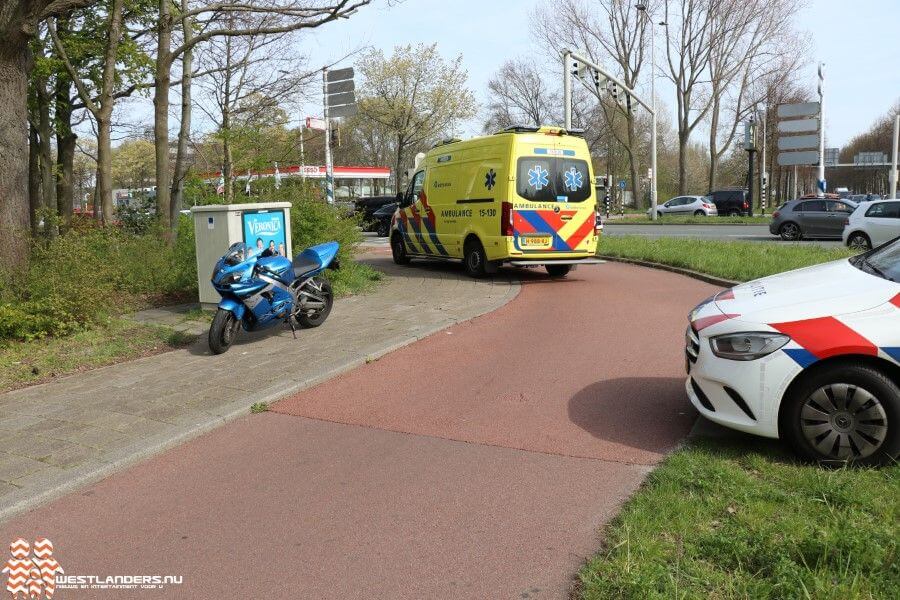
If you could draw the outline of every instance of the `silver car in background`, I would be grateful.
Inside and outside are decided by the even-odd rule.
[[[668,215],[697,216],[718,216],[717,208],[709,196],[680,196],[671,199],[664,203],[657,206],[657,215],[660,217]],[[648,217],[652,216],[652,209],[648,209],[647,213]]]

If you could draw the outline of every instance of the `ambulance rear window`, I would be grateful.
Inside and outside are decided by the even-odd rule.
[[[528,200],[539,202],[583,202],[591,196],[591,185],[588,166],[584,160],[550,156],[519,157],[517,165],[517,194]]]

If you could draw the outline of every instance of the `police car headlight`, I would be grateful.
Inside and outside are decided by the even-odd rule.
[[[789,336],[777,333],[758,332],[742,333],[721,335],[710,338],[710,344],[713,354],[718,357],[733,360],[749,361],[757,359],[772,353],[786,345],[790,340]]]

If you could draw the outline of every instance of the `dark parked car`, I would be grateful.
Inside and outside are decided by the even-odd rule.
[[[391,220],[397,208],[398,204],[395,202],[384,205],[373,213],[373,218],[377,235],[381,237],[387,237],[390,231]]]
[[[830,194],[823,198],[809,196],[787,202],[776,210],[772,215],[772,221],[769,227],[771,234],[780,235],[784,240],[793,241],[803,238],[830,238],[841,239],[845,221],[854,210],[858,204],[846,199],[841,199],[835,194]]]
[[[748,190],[739,188],[730,188],[718,190],[711,192],[710,197],[715,205],[719,216],[743,216],[752,215]]]
[[[381,195],[377,196],[361,197],[355,200],[355,213],[363,217],[363,223],[367,224],[367,230],[374,224],[374,213],[382,207],[388,204],[396,202],[396,196],[392,195]]]

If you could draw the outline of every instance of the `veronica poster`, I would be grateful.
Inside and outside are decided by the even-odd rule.
[[[242,213],[243,235],[244,242],[258,253],[267,248],[271,251],[282,256],[286,256],[285,219],[283,210],[270,211],[262,210],[260,211],[246,211]]]

